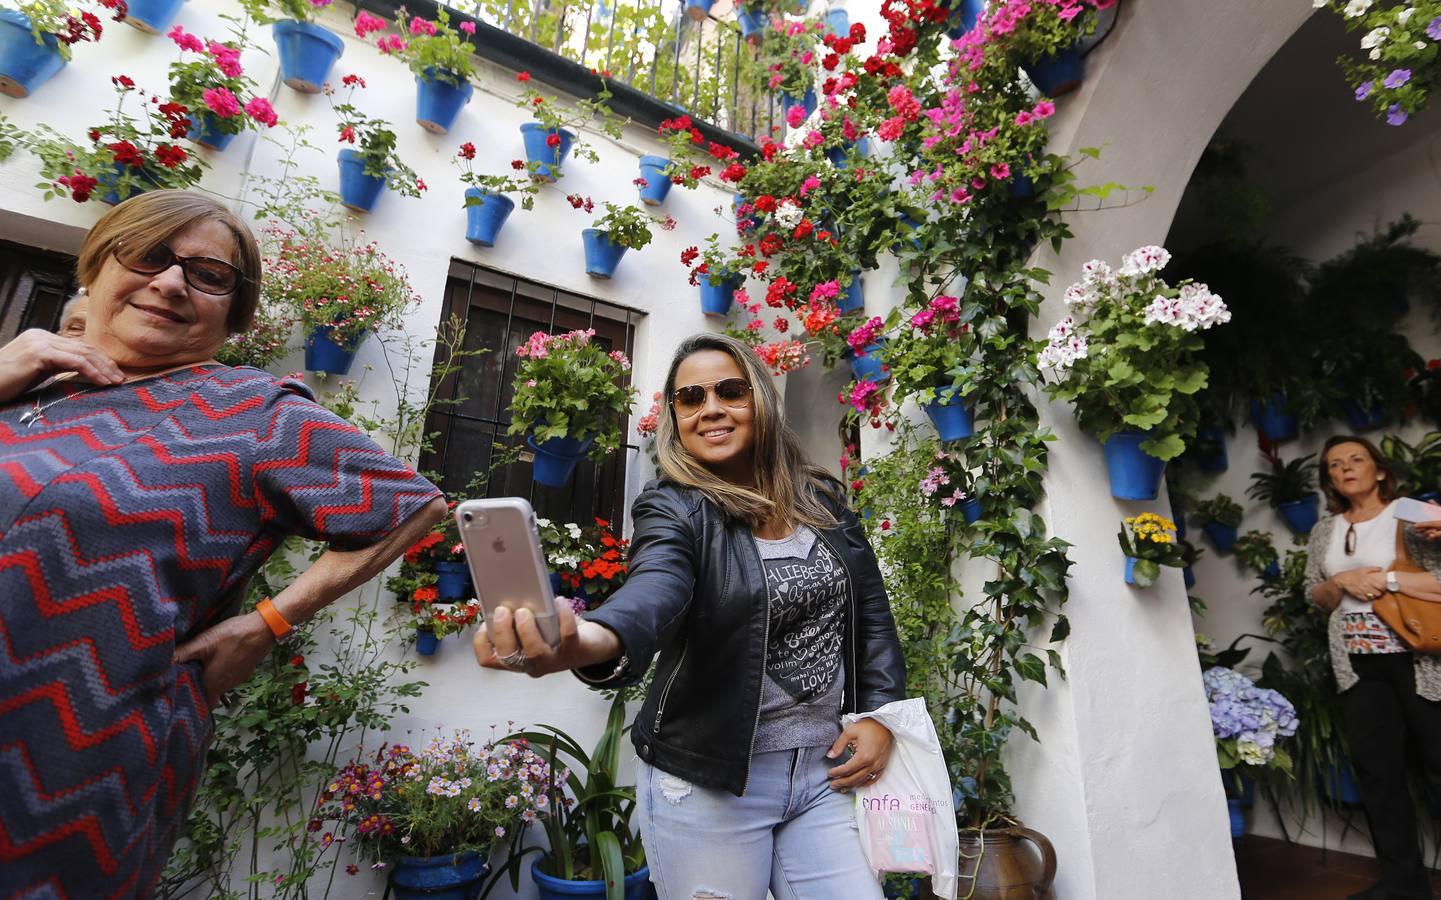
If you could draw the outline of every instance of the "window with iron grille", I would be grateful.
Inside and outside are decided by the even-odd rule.
[[[487,351],[464,359],[463,364],[440,385],[440,398],[459,402],[440,405],[431,412],[425,430],[438,436],[421,461],[422,469],[439,475],[441,488],[453,500],[479,496],[519,496],[529,498],[538,516],[585,525],[598,516],[618,525],[623,521],[626,465],[637,448],[632,442],[599,463],[583,458],[570,484],[560,489],[540,485],[532,479],[528,452],[518,462],[498,467],[475,489],[466,488],[475,476],[491,468],[495,443],[524,447],[525,436],[506,434],[511,421],[510,404],[518,359],[515,350],[535,332],[562,333],[579,329],[595,328],[594,341],[608,351],[618,349],[631,356],[635,327],[644,314],[631,309],[452,259],[441,322],[457,317],[463,322],[463,349]],[[627,421],[622,434],[632,435]]]

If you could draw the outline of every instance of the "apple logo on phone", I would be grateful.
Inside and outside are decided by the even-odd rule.
[[[506,552],[506,549],[503,540],[498,538],[492,544],[493,551],[498,554]]]

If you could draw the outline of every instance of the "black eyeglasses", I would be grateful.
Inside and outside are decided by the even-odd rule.
[[[742,377],[732,377],[712,382],[682,386],[674,389],[672,403],[679,418],[689,418],[698,414],[704,407],[708,392],[713,391],[722,404],[733,409],[747,408],[751,404],[752,385]]]
[[[236,266],[222,260],[206,257],[183,257],[176,254],[167,246],[162,243],[142,251],[119,242],[113,252],[118,262],[130,270],[141,274],[154,275],[159,274],[178,264],[182,269],[186,283],[198,291],[212,295],[223,295],[231,293],[246,279]]]

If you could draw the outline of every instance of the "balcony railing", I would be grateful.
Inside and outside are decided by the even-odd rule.
[[[610,106],[619,114],[651,127],[682,112],[691,116],[706,137],[732,146],[747,155],[755,151],[755,140],[782,121],[776,97],[766,89],[762,66],[735,21],[733,0],[717,0],[704,19],[688,16],[684,0],[550,0],[451,0],[444,4],[454,19],[475,21],[477,55],[508,68],[529,71],[535,80],[581,97],[594,96],[603,81],[615,96]],[[433,17],[438,4],[429,0],[359,0],[356,7],[391,16],[403,4],[412,14]]]

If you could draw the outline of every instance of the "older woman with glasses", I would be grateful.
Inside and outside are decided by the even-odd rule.
[[[248,227],[225,207],[202,195],[158,190],[132,199],[103,215],[83,241],[76,272],[89,297],[83,338],[30,330],[0,350],[0,832],[0,887],[6,896],[135,897],[151,894],[194,797],[212,727],[210,708],[244,680],[294,626],[376,574],[445,513],[438,489],[318,404],[304,385],[253,369],[232,369],[213,360],[228,335],[250,328],[259,296],[260,254]],[[286,588],[243,615],[239,609],[249,577],[292,534],[328,542],[331,548]]]
[[[652,879],[664,898],[724,896],[742,898],[881,898],[881,891],[861,852],[849,790],[878,777],[889,761],[893,737],[883,725],[866,718],[842,729],[841,713],[871,710],[904,696],[904,663],[876,558],[833,478],[808,462],[784,418],[775,385],[751,348],[726,336],[702,335],[683,341],[670,364],[656,446],[661,476],[635,500],[629,580],[602,606],[579,622],[561,605],[561,646],[550,649],[528,611],[499,611],[476,638],[476,656],[483,666],[542,674],[574,668],[590,684],[611,688],[640,680],[658,654],[655,677],[631,732],[637,755],[637,814]]]
[[[1408,900],[1433,897],[1420,849],[1406,766],[1408,742],[1420,752],[1429,780],[1441,786],[1441,657],[1413,653],[1371,609],[1371,604],[1389,591],[1441,603],[1441,549],[1430,539],[1433,523],[1404,529],[1406,554],[1427,572],[1393,572],[1401,523],[1393,516],[1398,484],[1392,470],[1377,448],[1365,438],[1343,435],[1330,437],[1323,447],[1320,480],[1332,515],[1315,526],[1308,543],[1307,590],[1313,603],[1330,613],[1331,662],[1341,695],[1345,732],[1381,874],[1378,885],[1353,897],[1368,900]]]

